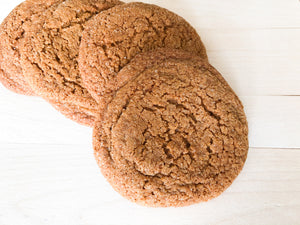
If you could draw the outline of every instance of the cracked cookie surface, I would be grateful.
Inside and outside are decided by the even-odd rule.
[[[242,104],[238,98],[221,75],[211,66],[201,58],[173,50],[163,50],[156,52],[143,53],[130,62],[120,73],[135,73],[136,77],[119,89],[104,109],[100,111],[99,119],[94,128],[94,141],[95,157],[103,174],[116,191],[131,201],[144,205],[155,207],[183,206],[211,199],[219,195],[230,185],[240,172],[247,157],[248,145],[248,127]]]
[[[0,81],[4,86],[10,90],[20,94],[29,95],[34,95],[34,93],[29,86],[25,80],[23,74],[22,67],[20,61],[20,52],[21,42],[24,41],[24,38],[27,33],[28,27],[30,27],[34,20],[39,20],[39,16],[47,9],[54,4],[61,2],[63,0],[27,0],[16,7],[4,20],[0,26]]]
[[[182,49],[194,53],[207,60],[206,50],[199,36],[193,27],[181,17],[165,9],[158,6],[142,3],[130,3],[117,6],[99,14],[89,21],[83,34],[80,50],[79,60],[82,79],[86,87],[98,103],[101,97],[108,92],[115,92],[117,86],[115,78],[118,72],[139,53],[148,51],[163,47],[165,48]]]
[[[72,114],[72,108],[76,108],[83,113],[69,118],[77,118],[78,115],[82,115],[84,120],[88,115],[84,112],[88,109],[92,116],[94,110],[98,107],[97,103],[83,86],[79,73],[77,60],[81,38],[86,22],[95,15],[116,5],[122,3],[117,0],[66,0],[61,3],[50,8],[42,14],[42,19],[32,27],[31,32],[27,39],[25,44],[22,49],[23,51],[21,63],[25,71],[25,77],[29,84],[35,92],[47,100],[60,104],[56,109],[59,109],[65,104],[64,110],[71,110],[68,114]],[[64,111],[64,115],[68,112]]]

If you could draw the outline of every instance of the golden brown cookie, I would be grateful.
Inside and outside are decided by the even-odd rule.
[[[4,20],[0,26],[0,81],[4,86],[10,90],[20,94],[29,95],[35,95],[24,79],[23,74],[22,68],[20,64],[20,44],[24,39],[26,35],[28,27],[30,27],[34,19],[35,20],[39,20],[39,16],[48,8],[54,4],[63,1],[61,0],[27,0],[16,7]]]
[[[196,54],[207,60],[206,50],[197,32],[181,17],[163,8],[153,5],[142,3],[129,3],[117,6],[99,14],[89,21],[83,34],[82,41],[80,46],[79,65],[83,83],[94,98],[99,102],[101,97],[106,93],[113,92],[117,89],[115,79],[116,75],[133,57],[139,53],[163,47],[178,49],[182,49]]]
[[[134,73],[136,77],[119,89],[105,109],[100,111],[99,119],[96,123],[93,136],[95,156],[103,174],[116,191],[129,200],[143,205],[155,207],[183,206],[211,199],[222,193],[235,179],[243,167],[247,156],[248,146],[248,127],[242,104],[231,88],[217,71],[200,57],[178,52],[174,50],[143,53],[131,61],[120,73]]]
[[[56,102],[51,100],[47,101],[58,111],[62,114],[67,118],[77,122],[78,123],[86,126],[93,127],[95,123],[96,118],[95,116],[97,112],[97,110],[94,110],[90,108],[88,109],[83,108],[73,104],[67,103]]]
[[[25,77],[28,83],[36,93],[48,101],[60,104],[73,106],[65,108],[65,110],[70,109],[74,106],[79,110],[76,113],[80,112],[84,119],[91,114],[97,109],[97,103],[82,85],[82,81],[79,74],[77,58],[82,34],[86,22],[99,12],[106,10],[122,2],[116,0],[64,0],[61,4],[53,6],[43,13],[42,17],[39,22],[32,27],[30,35],[26,38],[26,42],[22,49],[23,54],[21,60],[24,71]],[[73,111],[68,112],[64,111],[64,114],[71,115]],[[88,115],[85,110],[89,111]]]

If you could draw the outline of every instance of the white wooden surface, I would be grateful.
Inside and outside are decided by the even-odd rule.
[[[189,207],[179,208],[156,209],[141,207],[125,200],[112,190],[100,173],[94,160],[91,139],[91,129],[76,124],[66,119],[39,98],[22,96],[9,92],[0,85],[0,225],[136,225],[154,225],[247,224],[300,224],[300,2],[296,0],[148,0],[147,2],[166,7],[184,17],[197,29],[206,45],[210,61],[224,76],[243,101],[249,122],[250,134],[250,144],[249,155],[243,171],[229,189],[219,197],[206,203],[197,204]],[[0,14],[1,20],[21,1],[17,0],[0,1]]]

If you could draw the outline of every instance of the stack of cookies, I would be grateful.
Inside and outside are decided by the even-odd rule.
[[[40,96],[67,117],[81,124],[94,127],[93,141],[96,159],[103,174],[116,191],[129,200],[143,205],[156,207],[183,206],[211,199],[219,195],[230,185],[240,172],[246,160],[248,148],[248,129],[242,103],[219,72],[208,63],[205,47],[195,29],[182,18],[166,9],[153,5],[135,2],[126,4],[117,0],[27,0],[15,8],[3,22],[0,28],[0,80],[5,87],[20,94]]]

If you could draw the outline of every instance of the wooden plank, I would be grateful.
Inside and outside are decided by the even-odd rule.
[[[41,99],[22,96],[11,93],[0,85],[0,225],[20,224],[25,225],[51,225],[55,224],[90,225],[107,224],[140,225],[155,224],[159,225],[242,224],[300,224],[300,138],[300,98],[300,69],[299,65],[300,59],[300,4],[298,0],[249,0],[245,1],[231,0],[227,1],[219,0],[144,0],[159,5],[175,12],[187,19],[198,31],[206,46],[210,61],[224,76],[243,101],[248,119],[250,132],[249,137],[251,146],[245,168],[230,188],[219,197],[211,201],[183,208],[154,209],[137,206],[125,200],[114,191],[101,175],[93,157],[91,138],[92,129],[78,125],[64,117]],[[0,22],[21,0],[11,0],[0,4]]]
[[[262,221],[266,224],[299,224],[300,194],[300,149],[289,150],[285,149],[267,149],[251,148],[244,169],[230,188],[217,198],[206,203],[197,204],[189,207],[180,208],[154,209],[138,206],[127,201],[118,195],[107,183],[100,173],[94,159],[89,145],[58,145],[26,144],[21,147],[15,144],[1,145],[8,151],[0,151],[0,224],[68,224],[79,225],[84,224],[95,225],[100,223],[113,225],[118,224],[144,225],[153,224],[163,225],[173,224],[184,225],[189,224],[193,225],[208,224],[258,224]]]
[[[256,28],[300,28],[299,0],[263,0],[265,1],[255,0],[240,1],[236,0],[227,1],[219,0],[210,1],[186,0],[185,1],[179,0],[143,0],[143,2],[154,4],[167,8],[172,11],[173,11],[182,16],[194,25],[196,24],[202,28],[216,29],[239,28],[243,29]],[[0,20],[1,22],[16,5],[22,2],[22,0],[14,0],[1,4],[0,11]],[[126,2],[132,2],[129,0],[123,0]]]
[[[52,107],[52,106],[39,97],[30,97],[16,94],[5,89],[4,87],[0,86],[0,143],[42,143],[54,144],[73,143],[75,144],[82,143],[82,140],[87,140],[91,141],[92,129],[88,127],[82,126],[66,118]],[[1,150],[1,144],[0,145]]]
[[[300,95],[300,69],[299,65],[300,59],[300,15],[299,10],[300,4],[296,1],[273,0],[261,1],[257,0],[251,1],[200,1],[195,0],[179,1],[172,1],[171,5],[169,1],[159,0],[150,0],[145,2],[157,4],[167,8],[177,13],[187,19],[196,29],[200,35],[206,47],[210,61],[223,75],[230,83],[239,95]]]
[[[239,95],[246,95],[250,96],[257,95],[300,95],[300,46],[299,42],[300,38],[300,29],[292,29],[246,30],[215,30],[203,30],[203,40],[207,47],[209,57],[211,64],[217,68]]]
[[[179,1],[172,1],[171,5],[169,1],[158,0],[154,1],[148,1],[168,8],[187,18],[200,34],[206,46],[210,61],[223,75],[239,95],[300,95],[300,46],[299,42],[300,38],[300,15],[299,10],[300,4],[296,1],[272,0],[262,1],[257,0],[251,1],[205,1],[201,2],[201,8],[199,2],[195,0]],[[0,18],[6,14],[5,12],[10,10],[11,3],[2,7]],[[234,17],[228,25],[224,24],[228,16]],[[277,25],[286,21],[286,25]],[[270,22],[275,24],[268,24]]]
[[[219,0],[210,1],[188,0],[183,1],[181,0],[143,0],[143,2],[159,5],[177,13],[193,24],[205,28],[223,29],[234,28],[246,29],[253,28],[280,28],[285,27],[296,28],[300,28],[300,16],[299,11],[300,5],[298,0],[263,0],[265,1],[255,0],[240,1],[236,0],[227,1]],[[125,0],[125,2],[132,2],[129,0]]]
[[[17,95],[0,88],[0,120],[1,131],[0,140],[0,149],[3,143],[31,143],[76,144],[91,143],[92,129],[87,127],[81,126],[72,121],[67,119],[45,102],[42,99]],[[253,147],[295,148],[300,148],[300,101],[298,96],[240,96],[245,108],[246,114],[248,118],[250,134],[249,132],[250,146]]]
[[[299,131],[300,123],[300,96],[241,96],[241,99],[245,107],[246,114],[248,118],[250,146],[252,147],[281,148],[300,148],[300,129]]]
[[[300,5],[298,0],[266,0],[262,1],[258,0],[249,0],[243,1],[233,0],[229,1],[217,0],[212,1],[206,0],[201,1],[195,0],[143,0],[142,2],[159,5],[177,13],[178,14],[183,17],[194,25],[202,28],[215,29],[230,29],[269,28],[300,28],[300,16],[299,11]],[[0,22],[8,15],[11,10],[24,0],[13,0],[1,3],[0,12]],[[129,0],[124,0],[124,2],[132,2]]]
[[[230,27],[223,25],[221,27],[211,26],[208,27],[201,23],[201,18],[207,18],[199,12],[199,14],[195,15],[191,22],[201,36],[206,46],[210,62],[218,69],[236,91],[240,95],[245,95],[249,96],[256,95],[300,95],[300,46],[299,42],[300,38],[300,28],[286,27],[277,28],[275,27],[263,28],[241,27]],[[195,9],[187,4],[186,11],[182,10],[184,16],[193,15],[190,11]],[[185,4],[185,1],[175,1],[174,6],[179,8]],[[217,7],[225,7],[224,4],[230,4],[225,1],[220,1],[220,5],[216,3]],[[246,3],[250,4],[250,1],[237,1],[237,5]],[[296,21],[300,21],[292,14],[287,15]],[[217,13],[215,15],[211,15],[211,17],[218,15],[218,19],[223,17]],[[273,8],[281,2],[275,1]],[[240,11],[238,11],[236,16],[240,18]],[[290,5],[291,1],[286,1],[287,5]],[[203,8],[199,7],[202,11],[210,5]],[[256,19],[250,20],[255,24]],[[215,24],[220,24],[216,20]],[[167,4],[157,1],[162,4]]]
[[[300,46],[299,42],[300,38],[300,30],[289,29],[283,30],[274,29],[272,30],[233,30],[229,31],[219,30],[205,30],[201,31],[203,40],[206,45],[209,58],[212,65],[217,68],[220,72],[239,95],[245,95],[249,96],[258,95],[300,95]]]

